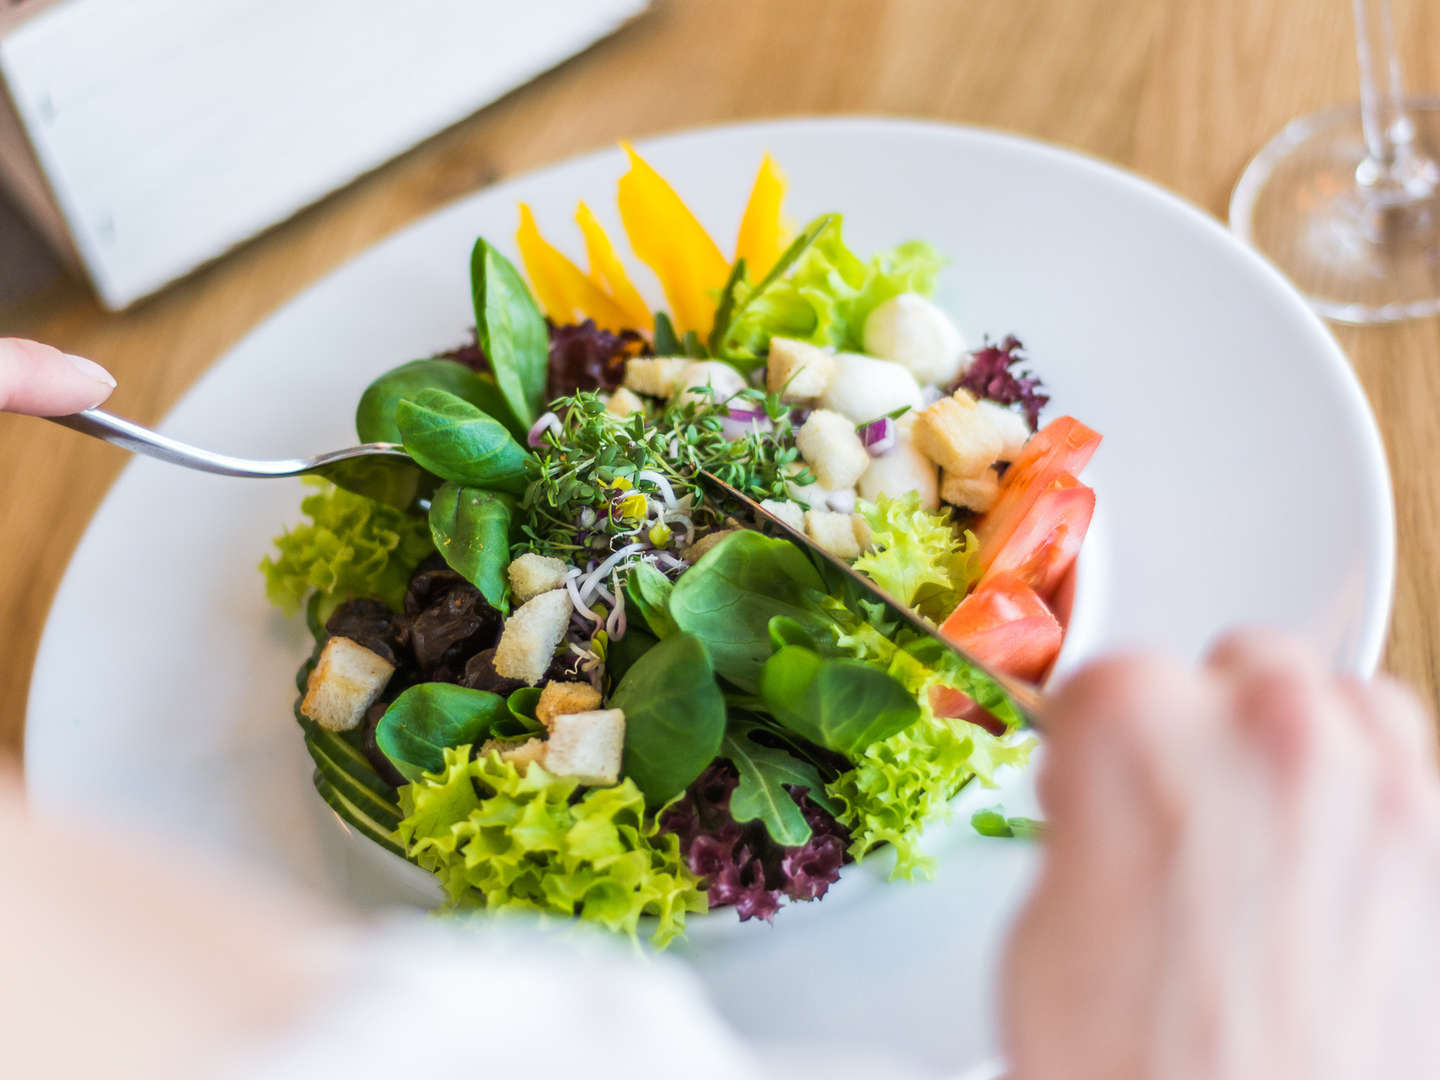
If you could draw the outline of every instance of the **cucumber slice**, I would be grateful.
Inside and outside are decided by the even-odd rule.
[[[384,798],[362,783],[342,765],[329,756],[326,745],[306,739],[307,747],[318,770],[331,786],[383,826],[393,831],[402,818],[397,801],[393,798]]]
[[[317,768],[312,778],[317,791],[324,800],[341,819],[366,837],[392,853],[403,858],[405,854],[393,832],[368,814],[333,786]]]

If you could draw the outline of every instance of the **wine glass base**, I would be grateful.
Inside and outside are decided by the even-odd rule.
[[[1398,203],[1357,182],[1357,171],[1367,159],[1359,106],[1342,106],[1293,120],[1249,163],[1232,194],[1229,215],[1231,229],[1283,271],[1322,316],[1341,322],[1362,324],[1391,322],[1440,314],[1440,201],[1432,193]],[[1421,154],[1440,154],[1440,98],[1416,98],[1405,102],[1415,133],[1413,145]],[[1430,186],[1427,176],[1415,176],[1417,190]]]

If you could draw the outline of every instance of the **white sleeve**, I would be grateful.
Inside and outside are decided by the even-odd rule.
[[[695,977],[678,963],[583,935],[541,933],[509,923],[400,918],[339,935],[317,945],[317,961],[341,990],[289,1034],[234,1064],[227,1078],[298,1080],[324,1076],[351,1079],[464,1075],[511,1077],[518,1080],[677,1077],[692,1080],[748,1078],[781,1080],[920,1077],[904,1064],[837,1046],[762,1046],[746,1041],[719,1018]]]

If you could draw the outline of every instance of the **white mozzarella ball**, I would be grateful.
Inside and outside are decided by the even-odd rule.
[[[915,293],[905,293],[881,303],[868,316],[863,329],[863,345],[868,353],[906,367],[921,384],[949,384],[959,375],[963,365],[965,344],[958,330],[945,312],[929,300]]]
[[[924,405],[921,389],[912,372],[898,364],[855,353],[840,353],[835,356],[835,371],[818,403],[820,407],[837,412],[856,424],[872,421],[903,406],[918,410]]]

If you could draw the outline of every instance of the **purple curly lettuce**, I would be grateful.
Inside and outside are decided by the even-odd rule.
[[[678,836],[682,856],[692,871],[703,879],[711,908],[734,905],[741,922],[755,917],[770,922],[786,897],[799,901],[818,900],[838,878],[841,866],[849,862],[850,833],[812,799],[803,787],[788,787],[813,831],[810,840],[804,845],[786,848],[775,843],[760,822],[737,823],[729,813],[729,801],[738,781],[738,773],[728,761],[718,760],[708,767],[681,798],[662,813],[661,828]]]
[[[988,342],[973,353],[970,365],[949,390],[963,388],[977,397],[991,400],[1002,405],[1020,404],[1031,430],[1038,430],[1040,412],[1050,399],[1043,391],[1041,380],[1028,370],[1018,375],[1009,369],[1024,360],[1022,344],[1013,336],[1007,336],[998,346]]]
[[[546,321],[549,332],[549,356],[546,391],[547,402],[580,391],[612,391],[621,384],[626,361],[646,349],[645,339],[636,331],[627,329],[616,333],[598,327],[593,321],[588,319],[581,323],[559,325]],[[440,354],[441,358],[454,360],[480,372],[490,372],[490,364],[472,329],[470,342]]]

